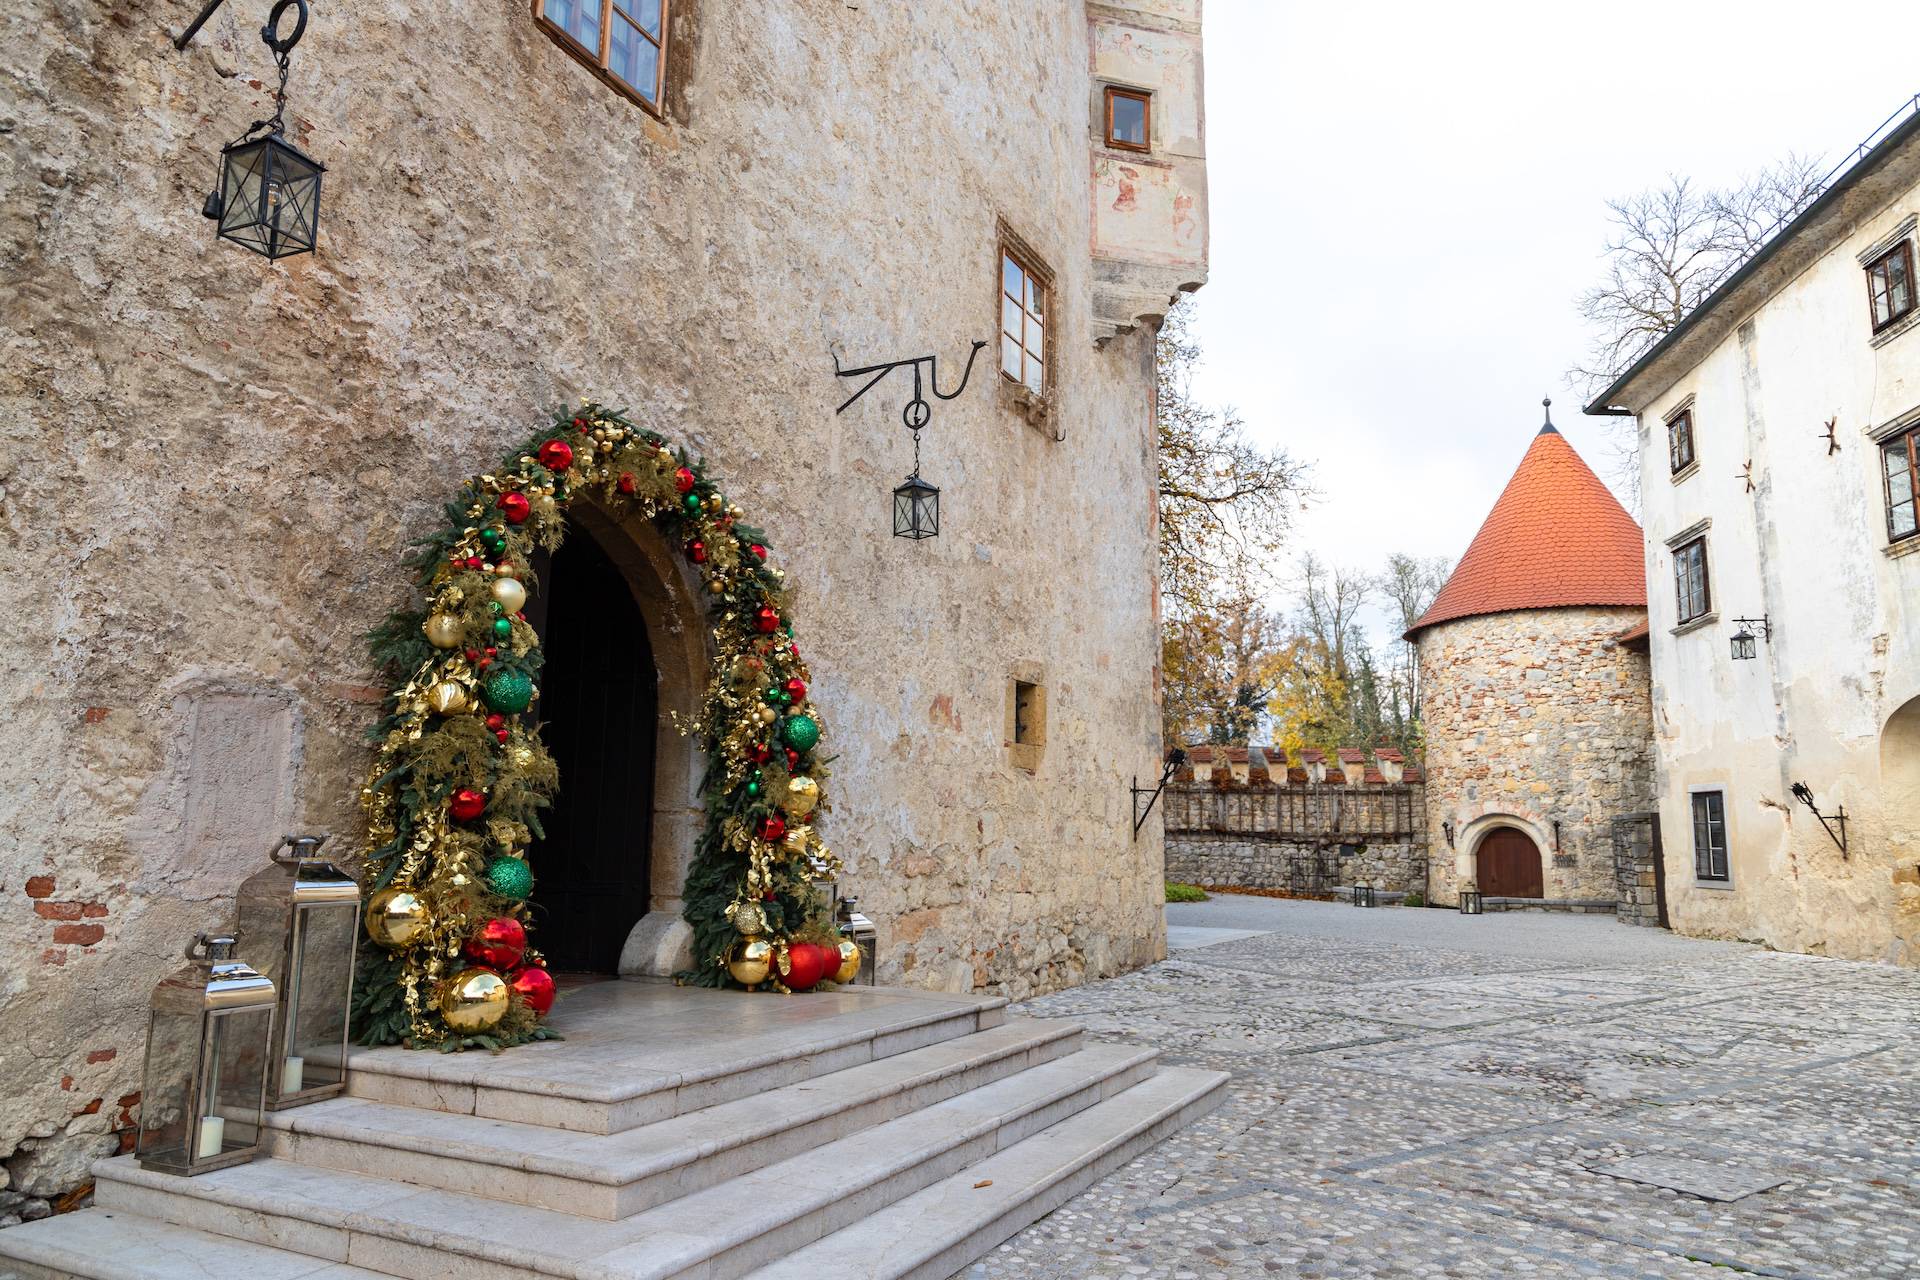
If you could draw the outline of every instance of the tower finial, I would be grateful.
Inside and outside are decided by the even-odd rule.
[[[1549,433],[1558,434],[1557,429],[1551,421],[1551,397],[1543,397],[1542,403],[1545,414],[1545,419],[1539,434],[1545,434]]]

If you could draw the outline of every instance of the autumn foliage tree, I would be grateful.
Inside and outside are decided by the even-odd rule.
[[[1250,740],[1272,695],[1274,656],[1281,624],[1262,602],[1282,542],[1307,488],[1307,468],[1282,450],[1267,450],[1247,438],[1238,413],[1204,404],[1194,397],[1190,381],[1201,352],[1191,332],[1193,302],[1184,297],[1170,311],[1157,337],[1158,537],[1163,624],[1162,680],[1164,735],[1169,745]]]

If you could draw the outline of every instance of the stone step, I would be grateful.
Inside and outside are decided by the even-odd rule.
[[[1005,997],[960,996],[901,989],[856,987],[786,999],[634,981],[602,982],[565,994],[550,1022],[567,1039],[522,1046],[507,1054],[441,1054],[389,1048],[350,1050],[349,1094],[372,1101],[597,1134],[617,1133],[997,1026],[1004,1021]]]
[[[622,1218],[1077,1051],[1080,1029],[1073,1024],[1025,1019],[612,1135],[598,1135],[345,1098],[269,1115],[268,1151],[275,1157],[350,1172],[375,1171],[397,1180],[603,1219]]]
[[[1116,1045],[1095,1045],[624,1219],[605,1221],[377,1177],[270,1159],[186,1179],[140,1170],[129,1157],[100,1162],[94,1169],[100,1206],[420,1280],[519,1280],[530,1273],[579,1280],[735,1280],[1139,1084],[1151,1075],[1154,1053]]]
[[[1226,1073],[1187,1068],[1164,1069],[1136,1086],[757,1271],[747,1280],[946,1280],[1013,1235],[1220,1104],[1225,1098]]]
[[[0,1280],[393,1280],[390,1275],[279,1248],[255,1244],[118,1211],[92,1208],[0,1231]]]

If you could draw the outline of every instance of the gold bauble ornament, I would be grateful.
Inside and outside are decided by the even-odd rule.
[[[438,681],[428,692],[428,703],[434,713],[443,717],[458,714],[468,709],[470,702],[466,689],[456,681]]]
[[[777,714],[773,708],[769,707],[762,707],[760,710],[760,718],[764,724],[772,724],[777,718]]]
[[[365,925],[370,938],[379,945],[396,950],[411,946],[425,935],[430,925],[430,916],[425,902],[411,890],[391,887],[375,893],[368,901],[365,916]]]
[[[442,1016],[450,1027],[457,1031],[470,1033],[488,1030],[498,1024],[508,1011],[511,988],[501,976],[488,969],[472,968],[457,972],[443,984],[440,990],[438,1004]]]
[[[850,984],[857,976],[861,966],[862,954],[858,945],[850,939],[842,938],[837,946],[841,957],[839,969],[831,976],[833,981],[842,985]]]
[[[766,980],[771,972],[774,955],[772,944],[762,938],[744,939],[736,945],[728,961],[728,970],[735,980],[746,986],[754,986]]]
[[[818,803],[819,789],[817,782],[812,777],[798,776],[790,779],[786,792],[780,799],[780,806],[792,820],[802,820],[812,813]]]
[[[447,613],[434,613],[428,617],[423,626],[424,633],[432,645],[441,649],[453,649],[461,646],[463,627],[461,620],[455,615]]]
[[[812,837],[811,827],[804,825],[797,825],[789,828],[784,840],[784,847],[788,853],[798,855],[806,853]]]
[[[750,937],[765,933],[767,924],[764,911],[759,903],[749,901],[736,904],[732,912],[732,921],[737,930],[742,934]]]
[[[491,587],[492,598],[503,607],[508,615],[517,613],[524,607],[528,595],[525,588],[516,578],[502,577],[495,580]]]

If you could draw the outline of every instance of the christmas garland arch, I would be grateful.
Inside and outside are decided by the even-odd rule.
[[[542,657],[539,639],[521,612],[533,582],[531,555],[560,546],[568,504],[586,497],[616,516],[644,515],[694,564],[705,588],[712,627],[713,667],[696,725],[706,747],[705,820],[683,890],[697,964],[687,980],[709,986],[802,988],[824,976],[850,977],[860,958],[837,934],[811,884],[838,866],[809,821],[824,804],[819,715],[808,694],[808,672],[793,641],[783,572],[769,563],[766,540],[722,494],[700,461],[602,405],[562,413],[489,473],[470,479],[407,564],[416,570],[423,607],[394,613],[369,637],[373,653],[394,682],[372,734],[378,753],[361,799],[369,830],[364,865],[366,939],[354,999],[355,1039],[364,1044],[496,1048],[542,1038],[555,991],[525,928],[535,874],[525,855],[560,782],[532,717]]]

